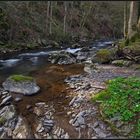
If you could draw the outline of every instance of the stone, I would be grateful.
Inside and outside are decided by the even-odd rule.
[[[69,124],[72,124],[73,123],[73,119],[72,118],[69,122]]]
[[[41,127],[38,131],[38,133],[40,133],[44,131],[45,130],[44,127]]]
[[[94,130],[99,138],[105,138],[107,135],[99,128],[94,128]]]
[[[29,80],[25,81],[27,80],[19,81],[14,80],[10,77],[6,79],[7,80],[3,82],[2,85],[4,89],[10,91],[10,92],[21,93],[25,95],[29,95],[36,94],[40,89],[39,85],[38,87],[35,80],[33,79],[34,80]]]
[[[22,100],[22,98],[20,97],[16,97],[15,100],[15,102],[18,102]]]
[[[86,128],[86,125],[80,125],[81,128]]]
[[[28,139],[33,138],[31,136],[31,132],[28,125],[27,125],[21,116],[19,116],[17,124],[13,132],[12,138],[15,139]]]
[[[37,139],[41,139],[41,136],[40,136],[36,134],[34,134],[35,138]]]
[[[70,101],[69,106],[72,106],[77,98],[76,96]]]
[[[54,121],[52,120],[44,120],[44,123],[50,124],[54,124]]]
[[[42,125],[42,123],[39,123],[36,129],[37,132],[41,129]]]
[[[81,115],[79,118],[78,116],[77,122],[81,125],[85,125],[85,121],[83,117]]]
[[[6,91],[2,92],[3,95],[8,94],[8,93],[9,92]]]
[[[120,59],[122,60],[116,60],[112,61],[112,64],[116,66],[126,66],[127,67],[133,64],[133,62],[128,60],[124,60]]]
[[[57,139],[59,138],[55,135],[54,134],[53,139]]]
[[[3,117],[4,121],[7,121],[15,117],[16,114],[15,107],[12,105],[8,106],[6,106],[1,109],[0,112],[0,118],[2,119]]]
[[[47,104],[44,102],[37,102],[39,103],[34,104],[39,107],[39,106],[43,106]]]
[[[68,115],[72,114],[72,112],[70,111],[68,111],[67,114]]]
[[[79,127],[79,125],[78,121],[75,121],[72,125],[76,127]]]
[[[5,104],[12,99],[12,96],[11,95],[3,99],[0,105],[1,106]]]
[[[50,54],[49,58],[48,59],[51,63],[58,64],[62,64],[60,65],[65,64],[72,64],[76,62],[76,60],[72,54],[64,51],[60,51],[62,52],[57,52]]]
[[[31,105],[27,105],[26,108],[27,109],[33,108],[32,107]]]
[[[44,113],[42,109],[38,107],[34,107],[33,113],[34,113],[38,116],[42,116]]]

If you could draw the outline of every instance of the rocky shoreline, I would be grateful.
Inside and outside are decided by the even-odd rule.
[[[103,64],[97,63],[103,55],[96,55],[98,50],[95,48],[89,46],[74,50],[68,49],[60,51],[51,52],[48,56],[48,60],[52,65],[54,64],[57,66],[53,66],[49,69],[46,69],[41,76],[40,74],[41,81],[39,81],[44,83],[42,76],[43,75],[45,79],[45,74],[56,74],[59,78],[57,79],[50,77],[51,80],[58,81],[58,87],[53,86],[52,92],[58,88],[61,93],[58,93],[59,98],[64,96],[64,100],[68,98],[68,102],[62,108],[62,112],[57,110],[56,105],[54,100],[53,103],[41,101],[37,100],[34,104],[26,104],[26,109],[27,113],[26,117],[19,113],[17,109],[17,104],[24,100],[24,98],[20,96],[13,96],[13,93],[7,91],[2,88],[0,90],[0,98],[1,96],[0,105],[0,138],[15,138],[19,139],[21,138],[28,139],[26,138],[47,139],[54,139],[85,138],[93,139],[102,138],[130,138],[129,134],[133,128],[131,128],[127,125],[117,120],[117,118],[111,118],[111,122],[115,124],[117,129],[115,131],[120,130],[120,133],[116,133],[111,127],[103,118],[99,108],[98,103],[91,102],[91,96],[106,88],[106,81],[113,78],[119,77],[140,76],[140,71],[133,68],[131,64],[127,66],[126,62],[121,67],[115,66],[117,62],[107,64]],[[65,65],[73,65],[75,64],[84,65],[84,73],[78,74],[70,74],[70,71],[65,71],[62,67],[58,67]],[[68,87],[65,89],[68,93],[68,95],[61,95],[65,92],[60,90],[60,86],[65,83]],[[61,81],[62,83],[60,84],[60,75],[66,75],[65,80]],[[109,53],[103,49],[102,53],[106,55],[111,54],[109,51]],[[45,85],[46,90],[50,88],[53,85]],[[31,114],[31,121],[29,124],[28,118]],[[30,96],[30,101],[35,97]],[[64,115],[58,117],[58,113]],[[113,50],[113,54],[117,52]],[[113,61],[112,58],[111,56],[111,61]],[[94,60],[95,63],[93,63],[93,58]],[[72,67],[70,68],[75,71]]]
[[[91,95],[98,93],[101,90],[106,88],[106,83],[105,85],[104,81],[118,76],[122,76],[126,77],[133,74],[135,76],[140,74],[138,71],[134,71],[129,69],[106,65],[100,65],[96,68],[100,71],[95,71],[91,73],[87,73],[80,75],[74,75],[69,77],[64,80],[69,86],[69,88],[73,90],[69,94],[72,99],[69,103],[69,107],[67,109],[67,116],[69,116],[69,123],[75,130],[77,134],[77,138],[94,138],[92,139],[101,138],[128,138],[127,133],[128,135],[132,128],[126,127],[128,126],[120,122],[117,123],[118,128],[123,128],[123,135],[115,134],[107,123],[103,121],[98,107],[97,103],[91,103]],[[47,139],[51,138],[56,139],[67,139],[71,138],[69,133],[59,126],[57,126],[56,121],[54,116],[55,112],[53,105],[49,106],[44,102],[39,102],[34,105],[36,106],[27,106],[28,112],[35,114],[34,129],[31,129],[26,120],[23,116],[17,114],[15,107],[12,102],[14,100],[10,92],[4,91],[6,90],[0,89],[1,97],[1,110],[0,114],[1,126],[0,128],[1,132],[0,137],[3,138],[40,138]],[[115,121],[115,117],[111,119]]]

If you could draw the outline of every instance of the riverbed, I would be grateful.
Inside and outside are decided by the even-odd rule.
[[[90,98],[93,93],[96,93],[103,88],[104,90],[105,86],[104,81],[113,78],[120,76],[126,77],[134,75],[135,76],[139,75],[140,73],[134,70],[127,68],[119,68],[114,66],[108,65],[101,65],[97,66],[99,72],[94,71],[90,73],[84,71],[84,63],[79,63],[64,65],[52,64],[48,61],[48,57],[50,53],[58,52],[62,50],[55,50],[51,51],[46,49],[45,50],[30,52],[22,53],[14,55],[10,58],[0,60],[0,84],[9,76],[13,74],[19,74],[28,75],[34,77],[41,89],[39,93],[31,96],[27,96],[21,95],[17,93],[10,93],[12,96],[12,101],[11,103],[15,105],[16,109],[18,115],[22,116],[26,119],[28,126],[31,130],[32,138],[45,138],[49,137],[54,138],[99,138],[118,137],[112,133],[110,129],[110,131],[106,131],[109,127],[104,124],[98,120],[99,114],[95,106],[90,102]],[[53,128],[48,132],[43,126],[38,130],[36,130],[42,119],[44,122],[44,114],[39,112],[39,107],[35,104],[46,105],[46,111],[43,107],[44,113],[50,111],[52,116],[49,120],[53,121]],[[75,126],[76,125],[72,125],[72,118],[75,118],[78,113],[83,112],[81,111],[86,111],[85,116],[89,116],[83,120],[84,124]],[[101,48],[105,48],[107,45],[113,43],[110,41],[106,42],[96,42],[94,45],[90,46],[91,50],[94,48],[100,49]],[[62,51],[64,51],[74,54],[82,49],[78,48],[72,49],[72,48],[68,48]],[[104,132],[98,129],[89,130],[98,122],[100,127],[106,127]],[[57,130],[64,131],[65,135],[61,132],[53,132]],[[15,98],[21,98],[21,100],[17,102]],[[70,104],[73,99],[73,103],[71,106]],[[78,103],[74,102],[79,99]],[[56,135],[60,133],[60,136]],[[84,118],[83,116],[81,120]]]

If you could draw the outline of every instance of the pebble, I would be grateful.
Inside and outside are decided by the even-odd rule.
[[[48,136],[47,139],[52,139],[52,136]]]
[[[54,121],[52,120],[44,120],[44,123],[49,124],[54,124]]]
[[[36,129],[37,132],[41,129],[42,125],[40,122]]]
[[[27,105],[26,108],[26,109],[30,109],[32,106],[31,105]]]
[[[74,103],[77,97],[76,96],[70,101],[69,106],[72,106]]]
[[[35,104],[37,106],[47,105],[46,104],[45,102],[40,102]]]
[[[44,127],[42,127],[37,131],[40,133],[44,131],[45,130]]]
[[[59,138],[55,135],[54,134],[53,139],[57,139]]]
[[[98,138],[94,136],[93,138],[92,136],[92,139],[96,139]]]
[[[6,91],[2,92],[3,95],[8,94],[8,93],[9,92]]]
[[[66,113],[68,114],[66,115],[69,115],[73,112],[70,111]]]
[[[76,115],[77,114],[72,114],[73,119]]]
[[[0,98],[2,99],[8,96],[6,95],[8,94],[5,94]]]
[[[21,101],[23,99],[19,97],[16,97],[15,100],[17,102]]]
[[[69,136],[67,132],[64,137],[64,139],[69,139]]]
[[[60,128],[57,134],[58,137],[62,136],[61,135],[61,128]]]
[[[69,124],[72,124],[74,121],[72,118],[69,122]]]
[[[53,126],[53,124],[46,123],[42,124],[47,127],[48,127],[48,128]]]

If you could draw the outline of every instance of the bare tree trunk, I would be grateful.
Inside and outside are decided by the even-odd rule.
[[[128,29],[127,25],[128,21],[127,16],[127,1],[125,1],[124,6],[124,37],[126,40],[127,36],[127,29]]]
[[[90,3],[90,6],[88,11],[87,14],[85,12],[84,15],[83,20],[81,24],[81,30],[83,28],[86,20],[91,11],[92,7],[92,3]]]
[[[135,32],[136,34],[136,29],[138,21],[138,1],[131,1],[130,6],[130,13],[128,25],[128,36],[129,40],[133,35],[134,37]]]
[[[52,0],[50,3],[50,20],[49,33],[51,36],[52,32]]]
[[[73,15],[72,17],[72,12],[69,14],[71,14],[70,17],[70,28],[72,28],[72,21]],[[73,9],[73,1],[71,1],[71,12]],[[71,36],[73,34],[71,31]]]
[[[57,6],[57,1],[55,1],[54,4],[54,6]]]
[[[50,33],[49,32],[49,25],[48,27],[49,23],[50,19],[49,21],[50,9],[50,1],[48,1],[47,4],[47,12],[46,25],[46,34]]]
[[[66,34],[66,30],[67,26],[66,25],[67,13],[67,2],[65,0],[64,5],[65,12],[64,15],[64,25],[63,30],[64,34]]]

